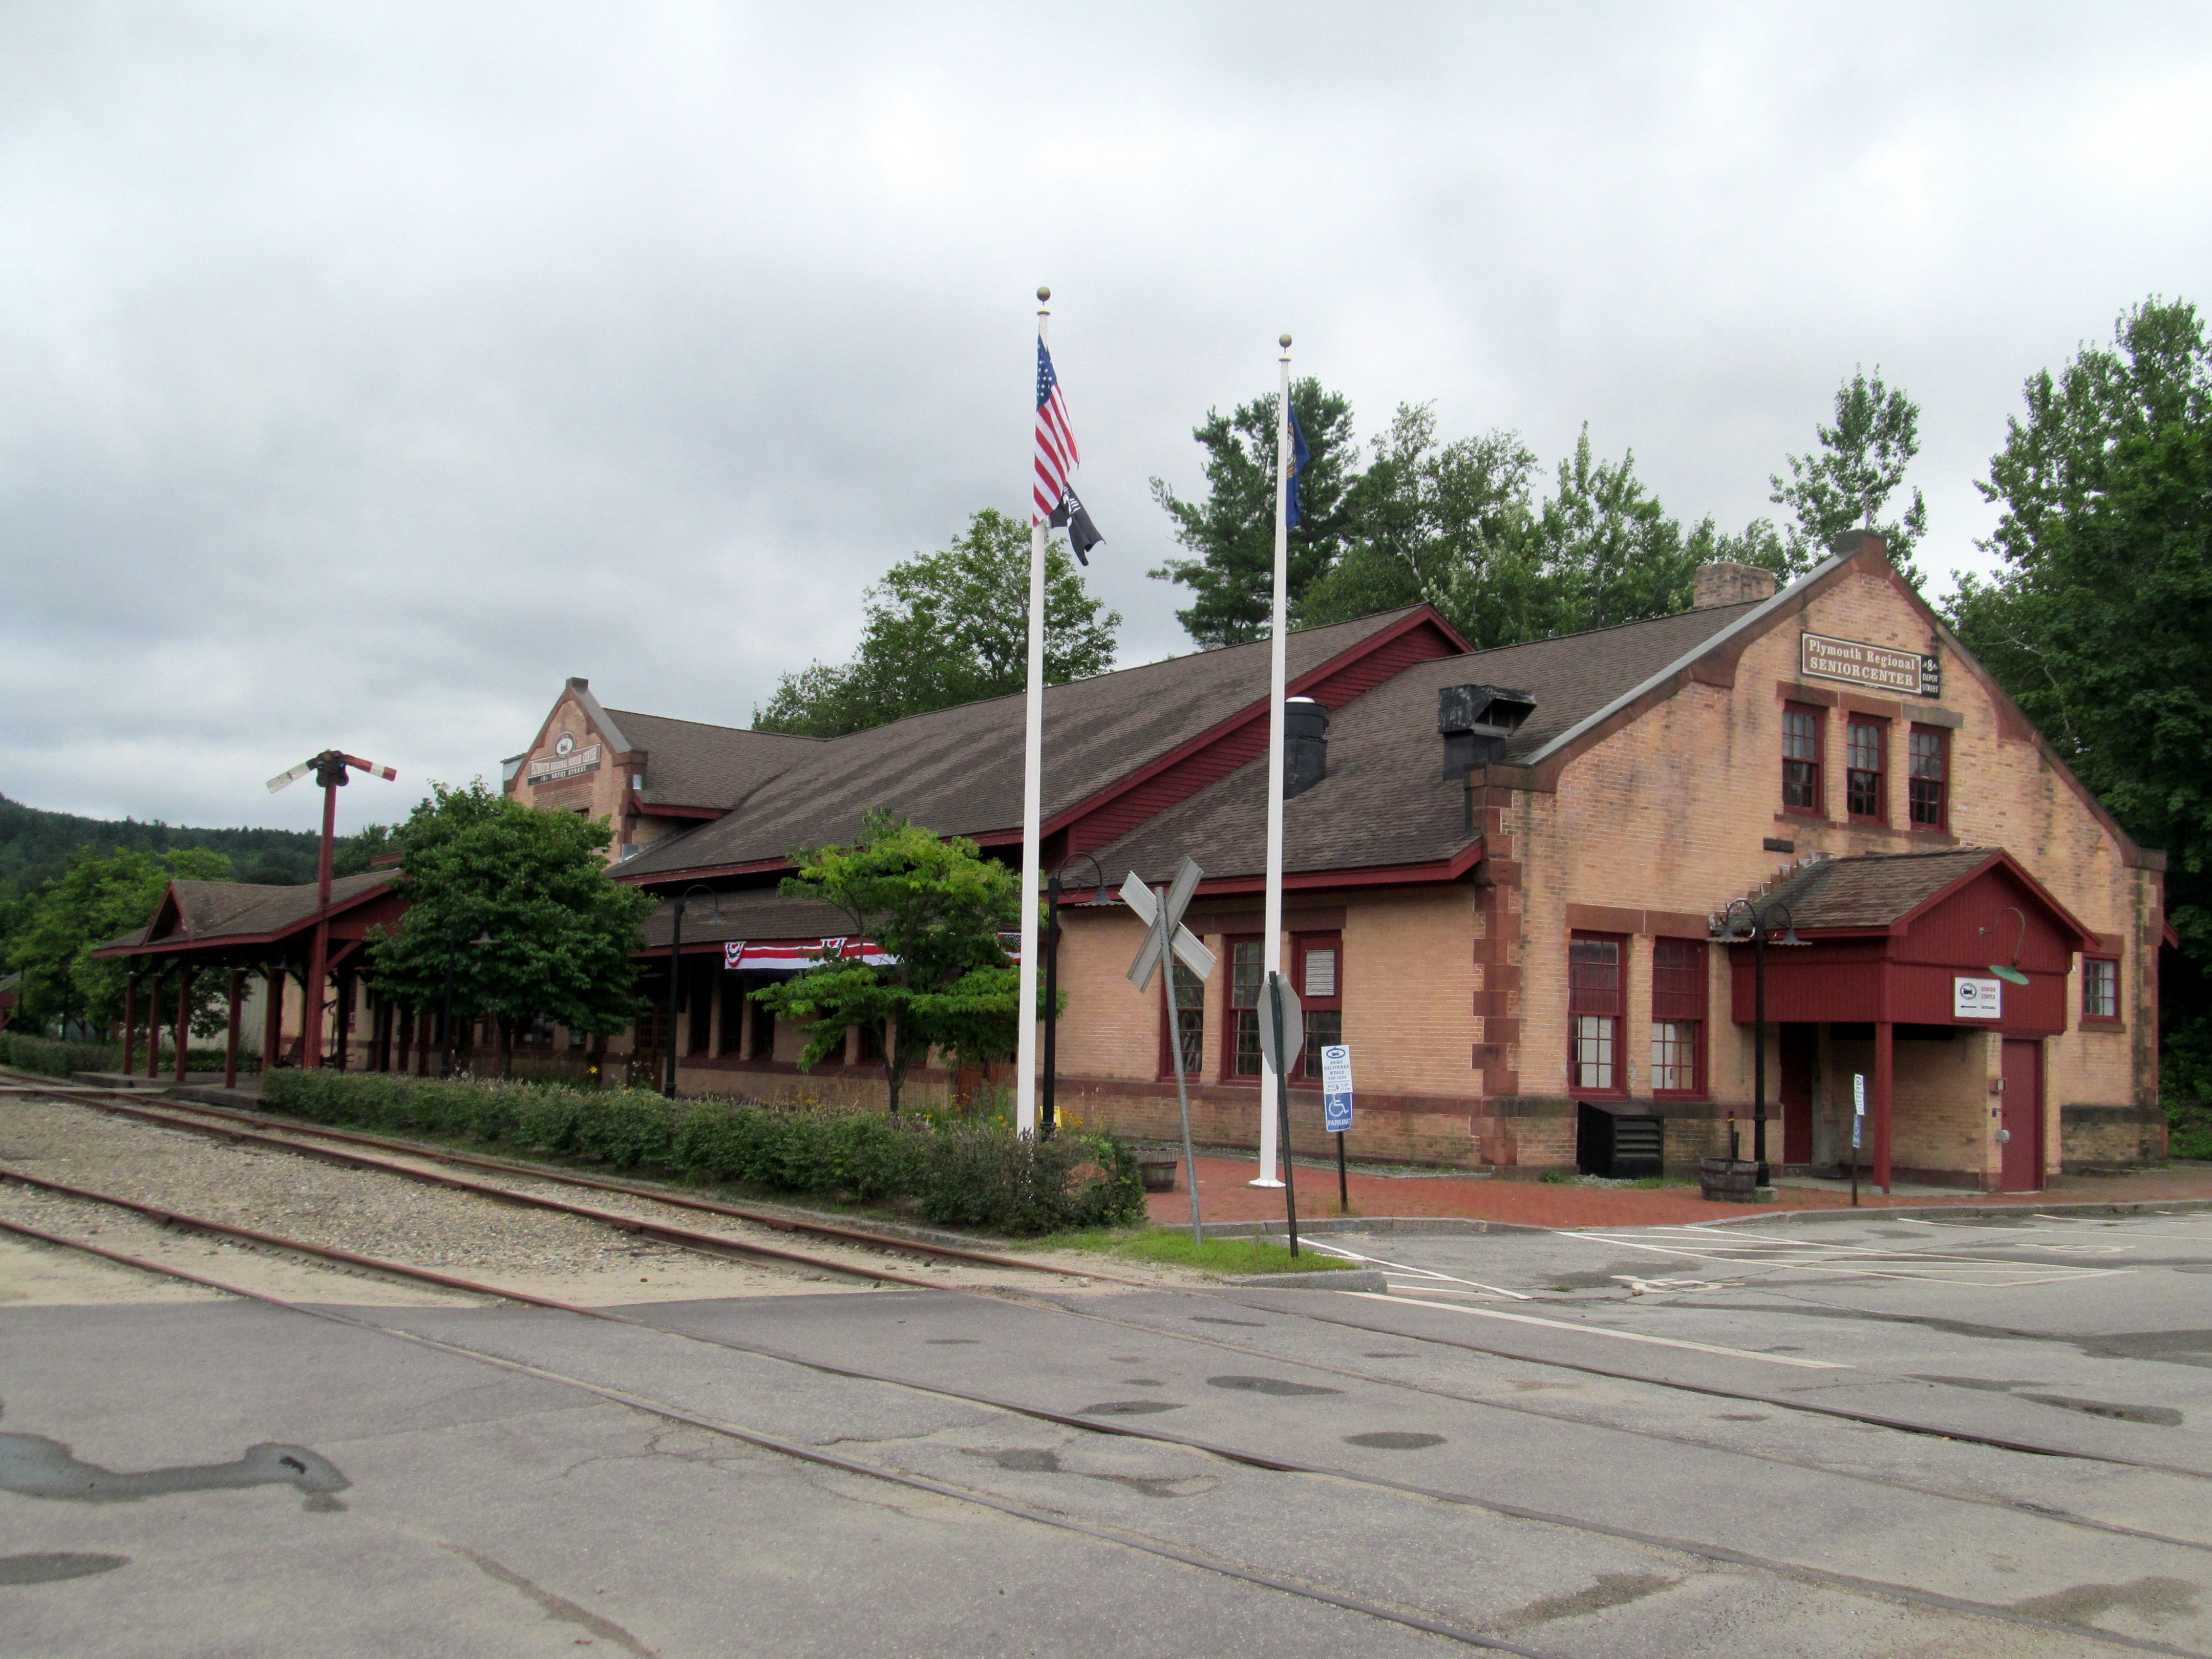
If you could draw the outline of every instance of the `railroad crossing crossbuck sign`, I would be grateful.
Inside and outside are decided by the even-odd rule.
[[[1125,880],[1118,896],[1148,925],[1148,936],[1128,971],[1127,978],[1141,990],[1147,988],[1170,942],[1176,957],[1201,981],[1209,979],[1217,963],[1216,956],[1182,924],[1182,917],[1202,874],[1198,865],[1186,857],[1166,894],[1164,915],[1158,897],[1133,871]]]
[[[1158,896],[1132,871],[1121,889],[1120,896],[1147,925],[1147,934],[1127,975],[1142,991],[1169,953],[1201,982],[1209,978],[1217,964],[1215,956],[1181,923],[1181,918],[1202,876],[1200,866],[1186,856],[1170,887]],[[1203,1243],[1197,1171],[1191,1134],[1181,1015],[1182,1002],[1172,971],[1163,975],[1164,1030],[1174,1066],[1182,1132],[1185,1170],[1194,1242]]]

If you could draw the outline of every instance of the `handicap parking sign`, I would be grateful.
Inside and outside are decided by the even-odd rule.
[[[1348,1045],[1326,1045],[1321,1050],[1324,1105],[1324,1129],[1329,1133],[1344,1133],[1351,1127],[1353,1115],[1352,1074]]]

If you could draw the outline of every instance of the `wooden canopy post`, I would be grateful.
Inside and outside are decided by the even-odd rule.
[[[264,1012],[262,1066],[263,1086],[265,1091],[270,1073],[276,1066],[282,1046],[283,1006],[286,987],[286,973],[281,963],[265,966],[264,971],[266,1001]]]
[[[1894,1023],[1884,1019],[1875,1024],[1874,1132],[1875,1182],[1887,1195],[1892,1189],[1892,1136],[1893,1116],[1894,1068]]]
[[[335,1067],[342,1073],[349,1068],[349,1036],[356,994],[356,981],[350,969],[332,975]]]
[[[174,1018],[175,1032],[174,1039],[173,1081],[180,1085],[186,1081],[186,1061],[193,990],[196,975],[190,964],[180,963],[179,969],[178,1000]]]
[[[243,971],[234,967],[228,975],[228,1013],[224,1086],[228,1090],[234,1090],[237,1085],[238,1064],[242,1012],[241,1008],[244,979]]]
[[[159,1064],[158,1053],[161,1018],[161,975],[158,967],[149,975],[147,1020],[148,1039],[147,1077],[149,1081],[158,1078]]]
[[[127,1078],[133,1073],[136,1050],[137,981],[136,973],[127,971],[125,979],[121,1060],[121,1070]]]

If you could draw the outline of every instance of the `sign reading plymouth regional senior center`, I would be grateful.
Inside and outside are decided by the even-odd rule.
[[[1801,634],[1801,673],[1912,695],[1933,697],[1941,696],[1941,659],[1936,656],[1808,633]]]

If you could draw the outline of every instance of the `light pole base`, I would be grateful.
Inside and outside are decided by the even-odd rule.
[[[1285,1182],[1281,1180],[1263,1176],[1247,1182],[1249,1187],[1279,1189],[1284,1187]]]

